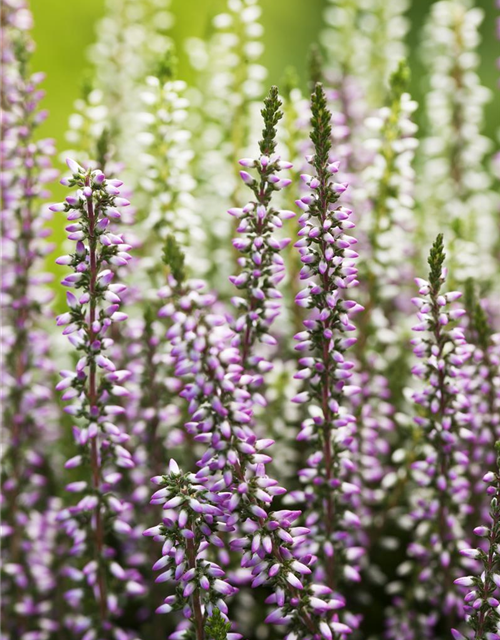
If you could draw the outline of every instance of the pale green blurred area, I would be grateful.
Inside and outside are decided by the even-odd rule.
[[[66,149],[65,133],[74,102],[80,95],[82,81],[89,68],[87,50],[94,40],[96,22],[104,14],[105,0],[30,0],[35,21],[34,37],[37,47],[33,62],[33,70],[45,72],[47,76],[44,86],[47,93],[43,106],[50,111],[50,117],[41,129],[40,135],[55,138],[59,154]],[[318,41],[322,25],[322,13],[328,0],[262,0],[265,51],[262,62],[268,68],[268,84],[280,84],[287,67],[294,66],[305,89],[307,81],[307,60],[311,44]],[[225,9],[225,0],[173,0],[167,5],[174,16],[175,24],[171,34],[176,44],[180,60],[179,76],[189,82],[192,76],[184,49],[185,39],[191,37],[209,37],[212,17]],[[485,133],[495,139],[499,125],[500,105],[496,59],[500,53],[495,34],[496,11],[493,0],[476,0],[477,5],[482,7],[486,15],[482,25],[481,64],[480,73],[482,82],[492,90],[494,98],[487,106]],[[412,92],[417,101],[422,102],[422,84],[423,70],[420,63],[419,48],[422,26],[433,0],[413,0],[409,13],[411,28],[407,38],[410,53],[409,61],[412,72]],[[60,246],[64,237],[62,220],[57,215],[53,223],[53,240]],[[53,200],[62,199],[64,190],[57,184],[53,186]],[[61,271],[53,263],[53,257],[49,257],[47,266],[59,276]]]
[[[34,37],[37,45],[33,63],[34,70],[42,70],[48,75],[44,86],[48,94],[43,105],[50,110],[50,118],[44,127],[43,135],[56,137],[59,149],[64,149],[64,134],[74,101],[78,98],[83,75],[87,65],[87,47],[93,42],[96,21],[103,15],[105,4],[104,0],[31,0],[35,21]],[[307,76],[307,58],[310,44],[317,41],[322,25],[322,13],[327,0],[262,0],[265,50],[262,62],[269,70],[268,83],[279,85],[286,67],[296,67],[304,84]],[[190,36],[204,37],[209,33],[211,18],[224,9],[225,0],[171,0],[170,9],[176,18],[172,34],[177,45],[180,57],[179,76],[190,81],[190,71],[183,49],[183,41]],[[500,53],[495,36],[496,11],[493,0],[477,0],[476,4],[484,9],[486,16],[482,25],[481,66],[480,72],[483,83],[495,92],[495,101],[489,104],[487,110],[487,133],[493,138],[499,123],[500,103],[498,99],[496,58]],[[420,79],[422,75],[418,57],[421,27],[432,0],[413,0],[409,15],[412,27],[408,37],[410,52],[410,63],[413,73],[413,92],[417,99],[421,98]]]

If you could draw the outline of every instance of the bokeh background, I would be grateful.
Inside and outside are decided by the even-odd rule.
[[[104,12],[104,0],[31,0],[35,21],[34,37],[38,46],[33,62],[34,69],[46,71],[47,76],[45,87],[47,94],[45,105],[51,114],[40,135],[55,137],[60,149],[64,148],[64,134],[73,103],[79,96],[82,82],[88,62],[87,49],[94,39],[95,25]],[[310,45],[317,40],[322,24],[322,13],[328,0],[262,0],[265,52],[261,62],[268,68],[268,84],[279,84],[287,67],[294,65],[305,87],[307,72],[307,59]],[[171,0],[170,9],[176,19],[171,34],[176,43],[180,60],[179,75],[189,83],[190,71],[183,45],[186,38],[194,36],[202,37],[209,32],[212,17],[224,9],[224,0]],[[476,0],[476,4],[485,10],[485,19],[481,25],[482,41],[480,49],[481,61],[480,74],[482,83],[492,89],[497,89],[498,73],[496,61],[500,48],[496,35],[496,18],[498,14],[494,0]],[[411,27],[408,37],[410,56],[409,62],[412,72],[412,93],[419,102],[421,97],[419,46],[421,39],[421,28],[433,0],[412,0],[409,12]],[[486,133],[494,138],[500,123],[500,103],[499,92],[495,90],[495,97],[486,108]]]
[[[49,110],[50,116],[38,131],[38,136],[55,138],[59,156],[57,164],[64,171],[63,154],[68,145],[65,136],[75,100],[81,97],[83,84],[92,71],[88,51],[96,36],[96,25],[105,12],[105,0],[30,0],[35,22],[34,35],[36,49],[32,64],[32,70],[46,72],[44,107]],[[308,59],[311,45],[318,42],[324,25],[322,17],[329,0],[261,0],[264,52],[260,61],[268,70],[267,84],[281,85],[286,69],[293,66],[299,77],[304,90],[308,85]],[[178,76],[189,83],[194,79],[186,51],[186,41],[192,37],[208,38],[213,31],[212,18],[226,8],[226,0],[166,0],[166,5],[175,22],[168,35],[174,40],[179,61]],[[481,25],[480,66],[479,71],[481,83],[491,90],[492,98],[485,108],[485,127],[483,133],[496,141],[500,130],[500,101],[498,59],[500,55],[500,48],[496,33],[498,14],[495,0],[475,0],[475,4],[483,9],[485,17]],[[411,0],[407,16],[411,26],[407,35],[412,95],[421,106],[413,117],[420,126],[424,117],[424,71],[421,59],[422,28],[434,0]],[[50,224],[56,249],[46,260],[46,269],[58,275],[54,260],[64,239],[63,228],[57,215]],[[54,202],[65,197],[64,189],[57,182],[51,185]],[[62,308],[63,300],[62,288],[56,286],[56,309]]]

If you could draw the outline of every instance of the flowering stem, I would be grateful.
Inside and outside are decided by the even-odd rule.
[[[350,211],[335,206],[346,185],[332,182],[333,174],[338,173],[338,162],[330,162],[331,142],[331,116],[322,86],[318,84],[311,97],[312,123],[311,137],[315,152],[308,160],[314,170],[314,175],[305,174],[301,176],[312,192],[296,202],[303,212],[299,221],[299,240],[295,245],[299,250],[303,265],[300,275],[300,280],[313,280],[295,298],[299,306],[314,310],[304,324],[306,330],[295,335],[297,351],[308,351],[311,355],[298,359],[301,368],[294,377],[308,381],[307,391],[300,393],[292,400],[297,403],[310,402],[317,404],[318,417],[304,421],[298,439],[313,440],[316,450],[308,460],[307,476],[316,479],[310,488],[309,514],[317,510],[321,513],[316,533],[327,584],[334,591],[342,568],[343,543],[338,544],[346,536],[337,536],[339,523],[344,519],[347,526],[359,526],[359,518],[342,507],[341,496],[344,489],[351,495],[359,492],[359,486],[344,481],[346,476],[340,465],[341,453],[348,451],[348,441],[340,427],[350,427],[355,420],[341,405],[344,396],[356,394],[361,389],[348,383],[352,375],[353,364],[345,360],[344,353],[356,340],[343,338],[343,333],[354,329],[349,316],[363,308],[354,301],[343,300],[340,292],[355,284],[357,271],[352,261],[358,257],[350,248],[357,240],[343,233],[354,226],[349,219]],[[357,571],[352,566],[348,570],[355,580],[360,578]]]
[[[322,352],[322,359],[324,367],[322,386],[322,410],[324,418],[323,435],[323,447],[326,481],[330,488],[334,475],[334,462],[332,454],[331,427],[333,417],[329,405],[330,390],[334,384],[330,370],[329,341],[323,339]],[[320,183],[318,194],[321,227],[324,227],[328,217],[329,205],[329,174],[326,168],[327,164],[330,146],[330,117],[323,119],[318,117],[316,156],[319,161],[317,165],[317,176]],[[326,537],[329,541],[334,531],[335,507],[332,492],[329,491],[326,496],[326,519],[325,523]],[[327,585],[333,590],[335,586],[335,558],[332,554],[326,560]],[[327,270],[321,276],[324,291],[329,291],[331,287]],[[334,315],[330,315],[326,321],[324,333],[332,332]],[[325,239],[321,236],[320,245],[320,250],[323,260],[328,246]]]

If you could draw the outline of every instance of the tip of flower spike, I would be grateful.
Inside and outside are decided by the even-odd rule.
[[[272,86],[264,101],[264,107],[261,112],[264,122],[264,127],[262,131],[262,138],[259,143],[259,148],[262,155],[268,157],[273,155],[276,149],[277,124],[284,114],[280,109],[282,104],[279,98],[278,89],[276,86]],[[271,161],[276,160],[272,156]]]
[[[446,276],[446,272],[443,266],[446,255],[444,252],[444,245],[443,234],[438,234],[431,248],[428,259],[428,264],[430,269],[429,274],[429,282],[433,288],[439,291],[440,286]]]

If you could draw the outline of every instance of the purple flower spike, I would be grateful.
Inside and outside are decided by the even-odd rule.
[[[412,560],[411,573],[406,579],[412,587],[406,590],[407,598],[397,606],[394,627],[395,636],[407,626],[406,611],[416,606],[415,594],[418,594],[419,605],[424,601],[446,615],[448,620],[458,624],[462,605],[458,588],[455,592],[450,586],[461,574],[460,565],[466,563],[467,554],[460,554],[460,547],[468,547],[465,526],[470,496],[468,439],[475,437],[468,427],[470,421],[467,399],[464,391],[468,383],[467,371],[463,365],[470,358],[471,348],[465,339],[463,330],[453,325],[453,315],[448,306],[458,296],[443,294],[441,290],[446,278],[443,236],[439,235],[431,248],[429,260],[430,271],[428,280],[415,279],[421,296],[412,300],[418,309],[418,324],[413,328],[417,336],[411,341],[416,355],[422,361],[412,369],[415,377],[422,381],[423,387],[413,393],[413,400],[418,406],[417,428],[414,441],[420,443],[412,453],[412,483],[409,489],[411,516],[414,522],[413,539],[408,549],[408,554]],[[437,632],[438,616],[430,616],[415,620],[416,637],[433,637]],[[468,580],[461,578],[455,584],[468,587]]]
[[[284,263],[279,252],[288,244],[289,240],[277,240],[272,233],[282,226],[282,218],[279,212],[272,207],[271,202],[274,192],[286,186],[285,181],[280,180],[275,174],[283,168],[288,167],[289,163],[284,163],[276,153],[276,123],[282,116],[277,88],[273,86],[265,101],[263,138],[260,142],[260,157],[255,160],[244,159],[239,162],[244,166],[256,168],[258,179],[243,171],[239,173],[254,195],[254,199],[241,209],[231,209],[228,213],[238,218],[239,224],[237,230],[245,236],[235,239],[233,243],[236,249],[241,252],[243,257],[239,260],[242,270],[237,276],[233,276],[229,279],[243,294],[245,299],[239,298],[233,300],[236,306],[243,311],[234,324],[236,334],[233,344],[241,350],[243,366],[265,366],[261,358],[257,361],[252,352],[255,343],[274,344],[273,338],[268,334],[269,328],[279,314],[280,306],[278,301],[282,296],[276,288],[285,275]]]
[[[71,555],[84,557],[90,561],[84,570],[85,581],[77,580],[88,592],[86,613],[106,628],[110,627],[115,609],[112,605],[116,598],[125,599],[144,594],[144,588],[136,571],[128,581],[129,574],[116,563],[110,562],[112,551],[106,544],[105,530],[112,527],[114,533],[127,539],[132,529],[128,521],[131,506],[111,492],[118,489],[117,481],[122,478],[122,472],[112,481],[118,470],[134,468],[134,460],[125,445],[129,437],[116,423],[124,410],[119,401],[130,394],[120,383],[130,376],[124,368],[119,371],[107,351],[113,342],[107,336],[113,324],[126,320],[127,316],[118,310],[121,303],[120,293],[126,288],[113,283],[114,273],[109,266],[120,267],[130,261],[129,248],[122,236],[115,234],[107,223],[106,212],[120,204],[118,187],[107,188],[108,184],[101,171],[85,170],[72,160],[68,160],[68,165],[73,174],[68,183],[78,188],[77,197],[67,199],[63,209],[72,220],[76,211],[81,222],[74,252],[63,264],[70,264],[78,278],[66,277],[64,282],[79,293],[67,292],[68,313],[58,317],[58,324],[66,324],[65,332],[81,356],[75,373],[64,371],[58,389],[65,390],[63,398],[71,403],[65,410],[80,422],[74,431],[77,454],[66,463],[66,468],[87,466],[89,482],[72,482],[65,489],[78,495],[78,503],[64,511],[60,517],[63,528],[73,541]],[[112,575],[122,587],[116,594],[109,593]],[[75,608],[82,607],[79,598],[75,603]],[[71,240],[74,225],[69,226]]]
[[[306,525],[311,527],[312,552],[318,554],[327,585],[332,589],[345,580],[359,580],[359,559],[363,553],[350,556],[350,549],[355,544],[352,532],[359,527],[359,518],[348,508],[354,509],[354,496],[361,491],[352,472],[355,468],[352,446],[356,426],[355,419],[344,405],[346,398],[360,392],[360,387],[350,384],[354,366],[344,355],[350,343],[344,342],[343,335],[353,330],[351,316],[362,307],[351,300],[346,300],[343,292],[356,285],[355,253],[348,249],[357,241],[344,233],[350,227],[350,212],[337,204],[340,190],[336,189],[329,166],[331,119],[323,90],[319,84],[312,96],[312,137],[316,153],[310,160],[316,175],[303,174],[302,178],[312,191],[300,201],[307,204],[306,211],[301,215],[298,247],[303,265],[301,279],[309,283],[296,297],[298,306],[311,309],[311,314],[304,324],[305,330],[295,335],[301,368],[295,377],[304,381],[306,389],[293,398],[293,402],[304,403],[313,408],[312,416],[303,422],[298,439],[307,443],[310,448],[307,467],[299,472],[305,484],[303,491],[294,492],[294,497],[306,503]]]

